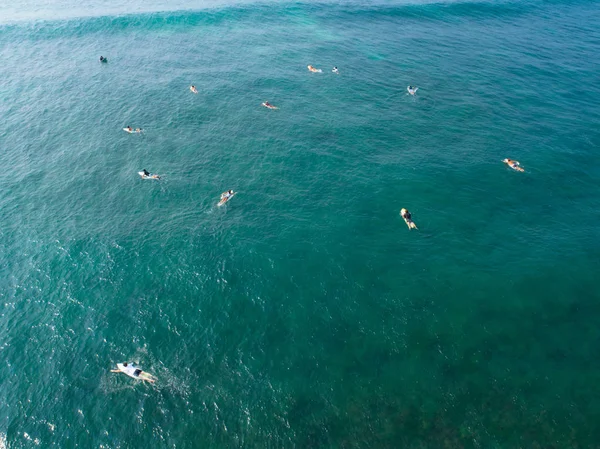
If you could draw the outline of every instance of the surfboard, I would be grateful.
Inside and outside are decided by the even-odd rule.
[[[159,177],[161,176],[150,173],[149,175],[145,175],[143,171],[138,172],[138,173],[142,178],[143,179],[153,179],[157,180],[161,178]]]
[[[222,198],[217,205],[219,207],[223,205],[236,195],[237,192],[234,192],[231,196]]]
[[[135,132],[132,128],[131,130],[127,128],[123,128],[124,131],[129,133],[133,133]]]

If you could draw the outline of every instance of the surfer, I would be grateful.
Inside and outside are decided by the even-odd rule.
[[[339,73],[337,66],[335,66],[334,68],[333,66],[332,72],[336,74],[340,74]]]
[[[134,130],[130,127],[132,126],[127,126],[125,129],[127,132],[132,133],[133,131]]]
[[[502,161],[505,163],[511,168],[517,171],[524,172],[524,170],[521,166],[520,168],[520,163],[517,161],[507,158]]]
[[[141,133],[142,131],[142,129],[140,128],[136,128],[135,131],[137,133]]]
[[[198,94],[198,92],[197,88],[193,85],[190,87],[190,91],[195,94]]]
[[[235,195],[235,192],[233,190],[229,190],[221,194],[220,200],[217,206],[221,206],[224,204]]]
[[[100,62],[104,62],[105,63],[107,62],[107,58],[106,58],[102,56],[100,56]]]
[[[409,85],[407,88],[407,90],[409,94],[414,96],[416,93],[418,89],[418,87],[414,87]]]
[[[263,106],[270,109],[278,109],[277,107],[271,104],[267,101],[263,102],[265,103],[262,103]]]
[[[110,371],[113,373],[118,373],[120,372],[126,374],[131,377],[146,381],[153,384],[156,380],[151,374],[144,372],[140,369],[135,367],[133,363],[129,364],[125,362],[121,364],[117,364],[117,368]]]
[[[145,169],[142,170],[142,171],[138,173],[143,179],[154,179],[159,180],[160,178],[160,176],[149,172]]]
[[[319,73],[323,71],[321,70],[316,68],[311,65],[308,65],[307,67],[309,71],[313,72],[314,73]]]
[[[417,228],[416,224],[412,221],[412,217],[410,212],[406,209],[402,208],[400,212],[401,217],[403,218],[409,229],[417,229]]]

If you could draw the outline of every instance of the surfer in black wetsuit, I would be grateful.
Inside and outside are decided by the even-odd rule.
[[[406,209],[402,208],[400,212],[401,217],[403,218],[409,229],[417,229],[417,227],[413,221],[412,222],[412,217],[410,212]]]
[[[100,56],[100,62],[107,62],[107,58],[103,57],[104,56]]]
[[[152,375],[138,368],[135,368],[134,363],[129,364],[125,361],[120,368],[118,363],[116,369],[109,370],[113,373],[123,373],[146,382],[153,383],[156,381],[156,378]]]

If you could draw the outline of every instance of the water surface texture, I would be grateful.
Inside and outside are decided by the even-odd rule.
[[[600,7],[593,1],[399,3],[391,2],[185,4],[135,1],[126,9],[104,1],[62,3],[29,1],[0,8],[0,214],[0,442],[12,448],[590,448],[599,445],[600,343],[600,212],[600,81]],[[122,361],[133,361],[160,379],[152,386],[108,371]],[[410,232],[398,214],[403,206],[411,211],[419,230]],[[229,188],[239,192],[225,207],[216,207],[220,193]],[[515,172],[500,162],[507,157],[519,160],[526,172]],[[136,173],[144,168],[163,176],[160,181],[142,180]],[[141,136],[121,131],[127,125],[145,129]],[[406,94],[408,84],[420,87],[415,97]],[[260,106],[265,99],[280,108],[272,111]],[[308,73],[307,64],[323,69],[323,73]]]

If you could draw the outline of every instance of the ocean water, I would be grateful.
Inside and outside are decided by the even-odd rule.
[[[66,2],[32,0],[0,6],[0,213],[0,448],[588,448],[599,447],[600,293],[596,282],[600,268],[600,111],[600,7],[593,1],[367,2],[134,2],[122,7],[106,1]],[[153,386],[108,371],[122,361],[134,361],[159,379]],[[408,207],[420,230],[409,231],[397,212]],[[230,188],[239,192],[225,207],[215,207],[221,192]],[[141,180],[136,173],[144,168],[163,176],[159,182]],[[507,157],[519,160],[526,172],[513,172],[500,161]],[[140,136],[122,132],[127,125],[145,129]],[[280,108],[274,112],[259,106],[266,99]],[[406,94],[408,84],[420,87],[415,98]],[[308,73],[307,63],[323,69],[323,73]]]

